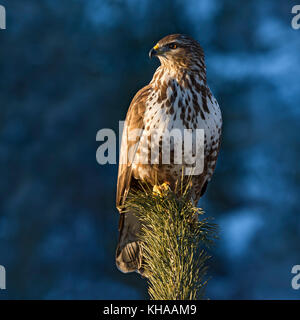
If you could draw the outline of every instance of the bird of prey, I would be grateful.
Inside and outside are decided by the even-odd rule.
[[[123,212],[123,206],[131,189],[139,188],[140,183],[146,183],[151,186],[167,183],[170,189],[174,189],[176,184],[182,175],[182,165],[174,162],[175,143],[171,144],[171,153],[173,157],[169,164],[162,163],[160,154],[158,155],[159,161],[153,162],[142,161],[149,149],[149,141],[156,141],[161,152],[161,140],[151,139],[156,130],[162,131],[176,129],[182,130],[189,129],[193,131],[201,128],[204,132],[204,144],[203,149],[204,159],[203,170],[199,173],[191,176],[192,200],[196,204],[205,191],[214,171],[219,150],[220,144],[222,121],[221,111],[207,84],[206,77],[206,68],[203,50],[198,42],[186,35],[178,34],[172,34],[161,39],[149,52],[150,58],[157,57],[160,61],[160,65],[155,72],[150,83],[137,92],[130,105],[125,121],[121,145],[117,187],[116,205],[120,213],[119,232],[119,240],[116,252],[116,264],[119,270],[125,273],[136,271],[143,274],[142,261],[142,254],[138,235],[141,227],[138,219],[132,212]]]

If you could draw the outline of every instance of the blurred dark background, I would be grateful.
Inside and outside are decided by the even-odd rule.
[[[115,268],[114,255],[118,234],[117,228],[118,216],[115,206],[117,165],[100,166],[96,161],[96,132],[104,127],[118,130],[118,121],[123,120],[130,102],[137,90],[149,82],[158,62],[148,60],[148,50],[162,37],[171,33],[186,33],[198,40],[205,49],[209,84],[220,104],[224,120],[222,149],[215,174],[205,196],[199,204],[220,226],[220,239],[213,248],[207,296],[212,299],[300,299],[300,292],[291,288],[291,266],[300,263],[300,222],[298,204],[300,173],[299,123],[300,117],[300,32],[291,28],[291,9],[296,1],[278,0],[239,1],[229,0],[152,1],[148,0],[30,0],[24,1],[0,0],[7,10],[7,30],[0,30],[0,262],[7,269],[7,290],[0,291],[0,299],[147,299],[146,282],[136,274],[124,275]]]

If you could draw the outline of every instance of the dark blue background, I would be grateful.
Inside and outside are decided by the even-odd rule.
[[[99,166],[95,157],[99,144],[95,139],[98,130],[104,128],[118,129],[118,121],[123,120],[130,102],[137,90],[149,82],[158,62],[148,60],[148,50],[161,38],[170,33],[187,33],[197,39],[205,49],[209,84],[221,106],[224,122],[222,148],[215,174],[206,194],[199,204],[221,226],[220,238],[213,249],[207,295],[212,299],[299,299],[300,292],[291,288],[291,266],[300,263],[300,222],[298,205],[300,172],[299,168],[300,72],[300,32],[291,28],[291,9],[296,1],[276,0],[237,1],[229,0],[152,1],[148,0],[38,0],[1,0],[7,11],[7,30],[0,31],[0,262],[7,269],[7,291],[0,291],[0,298],[25,299],[143,299],[147,297],[146,284],[137,274],[124,275],[115,268],[114,255],[118,234],[117,228],[118,214],[115,208],[115,197],[117,170],[116,165]]]

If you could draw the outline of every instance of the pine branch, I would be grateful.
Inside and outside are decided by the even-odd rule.
[[[170,189],[160,194],[153,193],[152,189],[147,187],[140,191],[132,192],[129,196],[126,205],[126,210],[134,211],[142,223],[141,240],[141,245],[144,259],[143,264],[148,280],[149,287],[148,291],[151,299],[158,300],[192,300],[204,298],[204,292],[207,282],[207,260],[211,257],[206,253],[206,248],[210,246],[216,237],[216,225],[204,218],[200,219],[203,214],[202,210],[195,207],[190,199],[190,192],[189,188],[181,188],[181,192],[174,193]]]

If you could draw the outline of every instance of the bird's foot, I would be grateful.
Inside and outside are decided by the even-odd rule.
[[[156,195],[162,196],[168,192],[169,190],[170,192],[170,183],[168,182],[164,182],[163,184],[159,185],[154,185],[153,188],[153,194]]]

